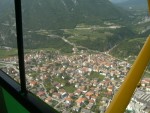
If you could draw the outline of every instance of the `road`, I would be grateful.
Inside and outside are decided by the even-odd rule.
[[[59,103],[53,107],[56,109],[58,105],[59,106],[62,102],[63,104],[65,100],[64,98],[63,100],[59,101]]]
[[[104,53],[105,52],[101,52],[96,50],[92,50],[86,47],[82,46],[77,46],[76,44],[69,41],[65,38],[63,36],[62,40],[67,43],[71,45],[75,48],[83,48],[89,51],[94,52],[100,53]]]
[[[40,82],[40,84],[44,89],[45,94],[48,99],[49,95],[50,94],[48,94],[46,89],[43,83],[43,80],[41,84]],[[52,100],[54,100],[58,102],[60,102],[60,100],[56,99],[52,97],[51,96]]]

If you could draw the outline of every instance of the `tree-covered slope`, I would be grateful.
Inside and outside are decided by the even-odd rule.
[[[123,41],[114,48],[110,53],[114,56],[122,58],[126,58],[130,56],[137,56],[138,55],[140,51],[143,46],[144,43],[146,39],[144,38],[136,38],[132,39],[128,39]]]
[[[68,28],[72,28],[76,26],[76,25],[80,23],[95,24],[99,24],[103,22],[105,20],[120,20],[128,18],[127,13],[121,9],[115,6],[108,0],[43,0],[22,0],[23,23],[25,29],[36,29],[34,30],[41,29],[53,29]],[[14,7],[13,3],[11,0],[7,0],[8,2],[3,3],[6,7],[9,3],[13,4],[6,9],[10,9],[12,10],[6,10],[3,12],[3,16],[0,16],[0,22],[5,23],[3,22],[7,21],[8,15],[12,14],[13,10],[11,9]]]

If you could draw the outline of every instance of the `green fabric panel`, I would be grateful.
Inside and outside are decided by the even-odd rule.
[[[0,85],[0,113],[7,113],[7,109],[6,106],[3,94],[2,87]]]
[[[7,91],[3,89],[3,93],[5,101],[5,102],[7,109],[8,113],[30,113],[27,109],[22,106],[17,100],[10,95]]]

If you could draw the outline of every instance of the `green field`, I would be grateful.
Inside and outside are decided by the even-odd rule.
[[[4,58],[12,56],[16,56],[17,54],[17,49],[13,49],[9,50],[0,49],[0,58]]]
[[[101,82],[104,78],[105,77],[97,72],[92,71],[90,75],[91,76],[86,76],[90,79],[94,79],[95,78],[100,80]]]
[[[68,85],[70,86],[66,86],[64,87],[65,91],[70,92],[68,93],[73,93],[74,92],[76,88],[72,85]]]

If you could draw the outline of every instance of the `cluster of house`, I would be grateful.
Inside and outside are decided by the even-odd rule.
[[[118,89],[124,79],[124,75],[129,71],[130,66],[127,62],[123,61],[119,61],[112,57],[102,53],[96,54],[87,54],[89,53],[76,54],[69,56],[65,55],[61,55],[57,53],[52,53],[48,51],[32,51],[32,55],[31,53],[25,55],[25,63],[27,79],[27,86],[29,90],[35,94],[44,101],[55,108],[61,111],[66,111],[64,110],[69,109],[72,111],[84,113],[89,113],[93,111],[94,106],[98,106],[98,111],[104,112],[114,94]],[[13,67],[8,67],[2,68],[19,82],[18,69],[18,65],[13,65]],[[149,91],[149,83],[147,78],[144,78],[141,82],[142,86],[146,88],[147,91]],[[99,74],[99,76],[103,76],[102,81],[97,78],[90,78],[92,72],[95,72]],[[17,62],[17,57],[4,58],[3,61],[8,62]],[[72,86],[74,90],[71,92],[65,89],[69,86],[66,85]],[[49,89],[49,87],[52,88],[53,89]]]

